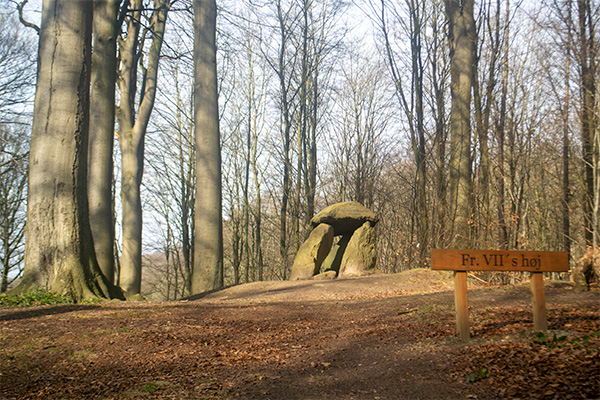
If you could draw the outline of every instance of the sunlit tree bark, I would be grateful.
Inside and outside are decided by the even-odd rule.
[[[598,138],[600,134],[598,130],[599,107],[597,99],[598,59],[599,50],[594,18],[593,11],[593,2],[589,0],[577,0],[577,6],[578,16],[579,62],[581,86],[581,135],[583,150],[583,158],[585,177],[584,214],[585,239],[588,246],[597,246],[599,234],[598,218],[599,208],[598,200],[600,188],[599,177],[599,159]]]
[[[146,132],[156,95],[158,68],[167,15],[170,5],[169,0],[155,0],[150,25],[152,41],[148,54],[148,66],[142,66],[141,87],[137,112],[135,107],[138,78],[138,65],[141,53],[139,39],[141,24],[142,0],[132,0],[129,11],[126,38],[119,41],[120,68],[119,85],[121,97],[117,113],[119,128],[119,142],[121,150],[121,186],[123,245],[119,283],[128,295],[139,294],[141,289],[142,259],[142,207],[140,194],[143,171],[145,138]]]
[[[27,214],[25,268],[24,276],[14,292],[23,292],[40,286],[61,294],[71,295],[76,301],[92,297],[120,296],[118,292],[102,274],[96,260],[88,217],[87,188],[87,164],[89,93],[91,56],[92,2],[83,0],[76,1],[46,0],[43,4],[39,49],[39,68],[29,164],[28,210]]]
[[[473,0],[446,0],[446,13],[449,25],[450,52],[451,62],[451,97],[452,105],[451,114],[450,173],[449,204],[452,210],[451,215],[454,221],[453,226],[453,245],[460,248],[469,246],[471,241],[471,216],[472,210],[471,203],[472,193],[471,170],[471,133],[470,116],[474,53],[476,41],[473,14]]]
[[[103,273],[110,282],[114,282],[114,241],[115,237],[113,207],[113,154],[115,110],[116,58],[116,44],[117,14],[120,0],[94,0],[93,34],[94,38],[92,61],[91,90],[90,107],[92,111],[90,115],[89,172],[88,193],[91,225],[97,259]]]
[[[194,0],[194,114],[196,145],[196,189],[194,251],[194,263],[191,284],[192,295],[221,287],[223,283],[223,241],[221,189],[221,159],[216,60],[216,23],[217,9],[215,0]]]

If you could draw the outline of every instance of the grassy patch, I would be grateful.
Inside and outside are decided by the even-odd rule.
[[[37,290],[17,295],[0,295],[0,306],[11,307],[26,307],[44,305],[73,304],[73,300],[69,297],[60,295],[41,289],[37,289]]]
[[[156,382],[149,382],[145,384],[140,390],[142,392],[150,393],[156,391],[158,387],[158,386]]]
[[[8,360],[13,360],[18,359],[23,360],[30,359],[35,354],[43,350],[52,352],[56,352],[56,347],[52,341],[45,337],[35,337],[22,342],[17,345],[0,347],[1,353]]]
[[[179,395],[181,388],[179,385],[166,381],[149,381],[142,386],[122,393],[119,398],[124,400],[156,398],[166,396],[169,398],[188,398],[187,396]]]
[[[75,361],[88,361],[93,360],[97,358],[97,355],[92,351],[88,349],[82,349],[74,352],[69,358]]]

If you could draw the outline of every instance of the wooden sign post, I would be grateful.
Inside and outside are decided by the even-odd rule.
[[[455,304],[458,336],[462,340],[466,340],[470,337],[469,330],[467,284],[467,271],[531,271],[531,279],[532,301],[534,328],[537,331],[547,331],[547,324],[543,277],[543,272],[563,272],[568,271],[568,252],[505,251],[491,250],[448,250],[432,249],[432,270],[454,270],[455,292]]]

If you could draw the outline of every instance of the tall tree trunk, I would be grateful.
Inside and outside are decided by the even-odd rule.
[[[0,181],[0,233],[0,263],[2,264],[0,276],[0,293],[6,293],[10,284],[21,277],[20,268],[24,259],[21,248],[24,243],[25,227],[25,216],[21,215],[27,200],[27,193],[26,189],[28,180],[25,165],[28,156],[23,152],[21,145],[28,142],[28,138],[18,138],[12,135],[1,135],[0,152],[6,154],[14,152],[14,156],[10,156],[8,163],[2,166]],[[7,159],[2,157],[3,162]]]
[[[475,117],[477,129],[477,135],[479,139],[480,156],[479,171],[479,185],[478,192],[481,197],[481,214],[478,228],[483,232],[483,242],[484,248],[490,245],[490,231],[491,219],[490,196],[490,174],[489,135],[491,107],[496,84],[497,64],[500,48],[500,35],[501,31],[500,24],[500,0],[496,0],[496,12],[494,28],[494,32],[489,31],[490,43],[490,52],[487,76],[487,81],[481,84],[485,83],[485,93],[480,86],[478,70],[480,54],[476,54],[474,69],[473,84],[473,88],[475,111]],[[482,25],[491,26],[491,17],[488,6],[488,12]]]
[[[261,178],[258,167],[258,132],[256,118],[257,120],[257,114],[255,113],[253,121],[253,129],[255,133],[253,139],[251,154],[253,177],[256,195],[256,202],[254,214],[254,221],[255,227],[254,239],[255,243],[254,248],[254,255],[257,272],[257,280],[261,282],[264,278],[264,264],[262,248],[262,207],[261,184]]]
[[[289,130],[286,125],[283,130],[284,134],[284,168],[282,180],[282,198],[280,212],[280,236],[279,247],[281,262],[282,278],[285,280],[287,276],[288,263],[287,250],[288,245],[287,236],[287,227],[288,211],[290,187],[290,170],[289,149],[290,145],[289,134]]]
[[[505,129],[506,113],[508,90],[508,67],[509,69],[508,51],[509,29],[508,24],[509,18],[507,14],[506,23],[504,27],[504,50],[502,64],[503,72],[500,111],[499,114],[497,128],[496,126],[498,141],[498,165],[498,207],[497,211],[498,215],[498,245],[500,249],[504,250],[508,249],[508,232],[505,214],[505,195],[506,191],[505,186],[506,179],[505,156]]]
[[[243,192],[244,199],[243,203],[244,209],[243,233],[244,237],[244,261],[245,281],[249,282],[250,263],[251,253],[249,236],[250,230],[250,215],[249,192],[249,188],[251,148],[252,144],[251,138],[252,128],[253,92],[253,75],[250,70],[248,108],[245,157]]]
[[[148,55],[148,65],[143,71],[139,108],[136,119],[135,112],[135,104],[139,55],[138,51],[142,0],[132,0],[126,40],[120,40],[121,66],[119,84],[121,92],[121,102],[117,114],[119,125],[119,141],[122,158],[121,192],[122,210],[123,247],[120,272],[120,284],[128,295],[139,294],[141,289],[142,229],[142,210],[140,193],[143,170],[145,135],[155,100],[158,66],[169,5],[169,0],[155,0],[150,26],[153,38]]]
[[[308,123],[309,119],[308,110],[309,97],[310,93],[309,88],[309,84],[310,69],[316,67],[310,64],[309,57],[310,53],[309,46],[309,16],[312,6],[312,1],[302,0],[302,45],[301,50],[302,54],[300,84],[300,92],[299,105],[300,109],[298,135],[298,152],[297,185],[297,203],[296,253],[304,239],[301,231],[305,231],[309,227],[307,218],[308,212],[307,208],[308,204],[302,200],[307,200],[307,194],[309,189],[308,176]],[[303,224],[302,228],[299,226]]]
[[[431,27],[434,33],[431,46],[431,53],[435,56],[431,57],[432,80],[434,103],[432,106],[435,122],[435,139],[434,146],[435,150],[436,166],[435,181],[437,206],[433,212],[434,217],[432,221],[432,247],[442,246],[447,241],[446,222],[447,209],[446,196],[446,155],[447,131],[446,124],[445,81],[447,74],[447,67],[444,61],[446,58],[442,56],[442,52],[445,47],[439,27],[443,24],[443,16],[440,16],[441,10],[434,6],[431,18]]]
[[[257,194],[256,203],[256,211],[254,216],[255,224],[255,254],[257,273],[257,280],[261,282],[264,278],[264,264],[262,248],[262,225],[262,209],[261,211],[262,204],[260,190],[260,183],[256,183]],[[255,182],[257,178],[257,174],[255,172]]]
[[[240,247],[243,247],[243,243],[241,243],[240,228],[240,217],[235,215],[240,213],[236,212],[236,208],[233,204],[230,210],[231,214],[231,218],[230,219],[232,227],[231,243],[232,253],[233,281],[234,285],[240,284],[240,267],[241,261],[240,252]]]
[[[255,258],[250,245],[250,229],[251,225],[250,216],[250,203],[249,199],[250,183],[250,167],[253,162],[253,136],[254,128],[253,123],[255,120],[254,111],[255,105],[254,101],[255,93],[255,80],[253,66],[253,54],[251,50],[251,43],[248,41],[249,46],[247,52],[248,62],[249,68],[248,73],[249,73],[247,89],[247,110],[246,133],[245,164],[243,189],[244,203],[244,265],[246,282],[249,282],[249,272],[252,258]]]
[[[471,96],[475,42],[476,38],[473,14],[473,0],[446,0],[446,11],[449,24],[451,71],[451,116],[450,120],[451,128],[450,159],[450,203],[454,220],[453,229],[453,247],[462,248],[470,246],[471,240],[471,199],[472,195],[471,174],[471,135],[470,116]]]
[[[192,254],[193,250],[190,223],[193,218],[194,197],[193,190],[193,178],[195,158],[195,151],[191,145],[188,149],[187,160],[184,156],[184,151],[181,152],[181,169],[182,177],[186,178],[181,180],[182,189],[181,193],[182,197],[181,223],[182,225],[182,249],[184,261],[184,267],[182,273],[184,284],[184,293],[191,294],[191,282],[190,280],[192,268]],[[189,131],[192,136],[193,126]],[[183,141],[180,146],[183,148]]]
[[[429,208],[427,202],[426,177],[426,157],[424,115],[423,86],[423,79],[424,69],[421,52],[422,34],[422,27],[424,16],[424,10],[417,2],[411,4],[411,17],[414,30],[411,40],[411,49],[413,82],[416,116],[416,142],[413,150],[415,157],[417,171],[416,178],[416,193],[415,197],[418,216],[417,221],[417,238],[419,246],[419,256],[417,260],[417,265],[423,267],[424,265],[429,244]]]
[[[41,286],[61,294],[71,295],[76,301],[87,298],[119,296],[118,290],[108,282],[101,272],[96,260],[88,217],[87,182],[88,122],[91,54],[92,2],[83,0],[46,0],[43,4],[39,49],[39,68],[30,151],[28,202],[26,237],[25,272],[23,278],[14,292],[22,292]]]
[[[396,88],[396,96],[408,120],[410,135],[411,146],[415,164],[415,183],[412,210],[411,231],[411,243],[415,232],[418,249],[417,266],[422,266],[425,261],[429,243],[429,215],[427,201],[426,178],[426,151],[424,117],[423,82],[424,67],[422,57],[423,24],[425,20],[425,8],[422,2],[412,0],[406,2],[410,21],[406,32],[410,38],[411,54],[411,92],[406,94],[397,62],[392,51],[386,20],[386,3],[382,0],[380,20],[385,42],[385,47],[388,65],[392,74]],[[392,10],[392,15],[397,14]]]
[[[0,293],[4,293],[7,291],[9,283],[9,279],[8,275],[11,269],[11,248],[10,237],[8,234],[4,234],[2,238],[2,249],[3,253],[2,262],[2,271],[0,285]],[[10,219],[3,215],[3,220],[4,224],[2,227],[3,232],[6,233],[11,229],[9,225],[10,223]]]
[[[202,293],[223,286],[223,249],[221,183],[221,158],[219,124],[216,55],[216,20],[217,12],[215,0],[194,0],[194,112],[196,147],[196,185],[194,265],[192,280],[192,294]]]
[[[98,262],[105,277],[112,283],[114,282],[114,241],[115,237],[114,226],[112,184],[113,186],[113,154],[115,111],[116,57],[116,44],[117,14],[120,0],[94,0],[93,32],[94,40],[92,59],[91,88],[90,107],[92,111],[90,115],[89,170],[88,192],[90,215],[90,223],[94,240],[94,246]]]
[[[288,34],[288,30],[284,23],[287,16],[282,8],[281,1],[277,1],[277,15],[281,37],[280,49],[278,55],[277,66],[273,67],[278,76],[281,93],[281,110],[282,126],[281,131],[284,145],[283,154],[282,198],[280,212],[280,233],[279,248],[281,260],[281,269],[282,279],[286,280],[288,269],[288,238],[287,225],[291,186],[291,166],[290,153],[291,141],[290,137],[291,133],[291,122],[289,94],[289,89],[286,79],[286,54]]]
[[[586,243],[588,246],[597,245],[598,241],[598,207],[595,200],[598,194],[595,188],[595,171],[598,167],[598,148],[594,149],[597,135],[597,117],[596,112],[598,107],[596,99],[596,82],[598,70],[598,52],[596,40],[590,0],[577,0],[578,9],[580,52],[581,96],[581,131],[585,177],[584,222]]]
[[[311,120],[312,122],[309,131],[309,142],[307,178],[307,192],[306,196],[307,208],[306,219],[305,219],[307,228],[310,224],[310,221],[315,214],[315,205],[317,174],[317,135],[318,115],[319,93],[319,79],[318,70],[314,69],[312,81],[312,101],[311,110],[312,116]]]
[[[565,79],[565,97],[562,111],[563,115],[563,147],[562,151],[563,163],[563,202],[562,206],[563,228],[563,250],[570,254],[571,246],[570,223],[570,193],[569,170],[569,150],[570,146],[569,129],[570,92],[570,85],[571,39],[570,25],[572,20],[572,13],[571,4],[567,3],[568,15],[567,22],[569,25],[569,31],[566,52]]]

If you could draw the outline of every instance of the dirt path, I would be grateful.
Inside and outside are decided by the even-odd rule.
[[[469,290],[473,338],[466,346],[455,339],[452,284],[449,274],[429,271],[413,271],[404,274],[377,276],[342,281],[270,282],[242,285],[189,301],[162,303],[105,303],[98,305],[59,306],[0,310],[0,399],[54,398],[79,399],[226,399],[495,399],[504,394],[512,398],[542,398],[591,398],[596,388],[584,382],[599,375],[598,351],[600,344],[594,337],[581,354],[568,359],[564,349],[546,351],[547,344],[529,351],[531,322],[528,287],[484,288]],[[547,293],[550,329],[562,329],[572,338],[600,329],[598,290],[578,295],[566,288],[548,288]],[[544,375],[551,378],[568,368],[573,376],[560,388],[548,386],[551,382],[534,381],[533,390],[527,382],[516,385],[502,372],[519,358],[550,357],[543,365]],[[467,375],[484,365],[489,368],[490,376],[468,384]],[[522,350],[520,354],[503,354],[505,344]],[[556,364],[555,355],[561,360],[563,366]]]

